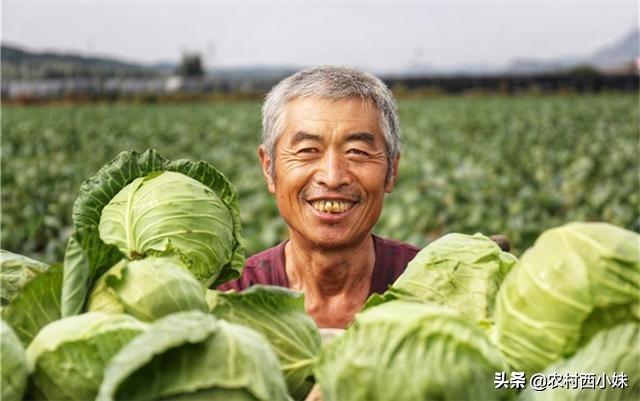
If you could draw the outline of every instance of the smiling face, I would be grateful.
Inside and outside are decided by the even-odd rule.
[[[387,181],[388,164],[385,141],[380,127],[378,110],[371,102],[358,99],[331,100],[319,98],[299,98],[288,103],[285,114],[284,128],[276,144],[273,165],[274,172],[273,177],[269,171],[270,161],[264,148],[260,148],[260,155],[263,171],[269,189],[275,196],[280,213],[290,228],[291,238],[324,249],[339,249],[366,239],[381,213],[385,193],[393,189],[397,173],[398,157],[393,162],[393,176]]]

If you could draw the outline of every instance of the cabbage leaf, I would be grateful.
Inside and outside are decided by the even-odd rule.
[[[178,258],[162,257],[149,257],[144,259],[133,261],[123,260],[99,278],[89,297],[88,306],[88,311],[100,311],[108,313],[127,313],[143,321],[149,322],[169,314],[181,311],[194,310],[208,311],[205,299],[205,288],[200,284],[189,270],[182,264]]]
[[[0,306],[7,306],[11,301],[29,281],[39,274],[47,270],[48,265],[22,255],[12,253],[5,250],[0,250]]]
[[[635,401],[640,399],[640,324],[636,322],[630,322],[599,331],[588,344],[578,350],[571,358],[554,363],[542,373],[547,376],[554,375],[565,377],[591,374],[595,375],[594,388],[582,388],[578,385],[580,378],[574,381],[576,389],[566,382],[562,387],[553,389],[549,388],[542,391],[535,391],[529,386],[520,396],[518,401]],[[619,375],[624,374],[627,378],[626,388],[619,387],[621,383],[617,383],[615,387],[608,381],[613,379],[613,374]]]
[[[437,305],[394,300],[358,313],[354,324],[342,335],[323,345],[318,363],[314,371],[326,401],[385,400],[403,401],[426,400],[482,400],[507,400],[514,396],[513,392],[503,389],[495,389],[493,381],[495,372],[508,371],[508,366],[496,348],[482,329],[454,310]]]
[[[282,374],[279,368],[277,358],[262,335],[249,328],[220,320],[209,314],[196,311],[174,313],[152,323],[148,331],[137,337],[124,347],[110,362],[105,371],[104,378],[96,401],[125,400],[129,401],[169,399],[223,401],[230,400],[273,401],[290,400]]]
[[[32,385],[30,390],[31,396],[37,399],[85,401],[95,399],[106,364],[119,349],[134,337],[145,330],[147,325],[130,316],[122,314],[112,315],[96,312],[91,312],[58,320],[45,326],[32,341],[26,351],[27,364],[31,375]]]
[[[499,246],[489,238],[479,233],[472,235],[453,233],[444,236],[423,248],[408,265],[406,269],[383,295],[374,294],[367,302],[366,308],[396,299],[438,304],[453,308],[484,327],[490,327],[494,311],[495,297],[504,278],[517,261],[516,257],[501,250]]]
[[[4,401],[21,401],[26,388],[28,373],[24,347],[11,328],[4,320],[0,320],[0,399]]]
[[[277,355],[290,393],[297,401],[305,398],[313,386],[312,369],[320,349],[320,335],[315,323],[304,311],[304,294],[279,287],[255,285],[239,293],[231,291],[227,292],[207,291],[207,300],[211,312],[217,317],[231,322],[248,326],[264,335]]]
[[[10,304],[2,308],[1,317],[11,326],[22,343],[26,347],[43,327],[53,321],[61,318],[60,300],[62,291],[63,271],[63,265],[55,264],[48,267],[46,271],[36,275],[26,283],[14,296]]]

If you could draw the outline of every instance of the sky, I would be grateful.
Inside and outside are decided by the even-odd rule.
[[[110,1],[2,0],[2,42],[21,46],[33,51],[54,50],[113,57],[126,61],[150,63],[178,60],[183,52],[200,52],[207,68],[249,66],[302,66],[322,64],[350,65],[380,72],[401,70],[416,65],[428,65],[440,68],[481,64],[500,66],[518,58],[552,59],[567,56],[585,56],[619,39],[638,26],[638,3],[634,1],[501,0],[433,1],[275,1],[271,0],[237,1]]]

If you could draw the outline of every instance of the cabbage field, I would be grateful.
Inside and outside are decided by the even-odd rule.
[[[422,246],[448,232],[506,233],[518,255],[544,230],[574,220],[601,220],[635,231],[640,231],[639,158],[638,104],[636,96],[619,94],[592,95],[438,97],[398,101],[404,146],[400,168],[400,179],[393,193],[388,196],[376,233]],[[71,209],[81,182],[122,151],[155,148],[165,157],[209,161],[225,174],[238,190],[243,235],[247,256],[276,243],[287,233],[263,181],[255,151],[260,139],[260,102],[249,101],[169,104],[91,104],[76,106],[2,106],[2,248],[50,263],[61,261],[71,225]]]
[[[490,131],[474,142],[477,131],[441,133],[424,120],[424,135],[406,128],[410,140],[423,136],[422,161],[416,156],[408,157],[403,193],[390,204],[379,231],[424,241],[434,236],[384,292],[372,294],[345,330],[319,326],[307,312],[303,292],[259,284],[240,292],[215,289],[242,274],[245,258],[244,244],[266,246],[259,241],[277,241],[283,229],[263,224],[278,220],[276,214],[266,214],[270,200],[260,188],[259,177],[242,174],[243,165],[251,166],[249,146],[222,134],[211,148],[238,182],[238,187],[213,163],[201,160],[164,158],[157,150],[123,150],[84,178],[69,213],[70,231],[60,217],[57,238],[66,241],[64,257],[51,264],[0,248],[0,395],[4,401],[132,401],[136,400],[213,401],[430,401],[639,400],[640,388],[640,233],[609,222],[565,222],[543,230],[520,256],[510,253],[487,235],[463,231],[503,231],[521,245],[528,240],[526,231],[508,231],[518,215],[508,210],[522,198],[501,198],[500,178],[540,174],[547,166],[534,166],[535,155],[562,154],[570,160],[576,157],[569,147],[527,146],[529,136],[503,132],[499,147]],[[581,214],[541,214],[545,209],[532,209],[534,217],[546,217],[540,224],[556,224],[554,219],[607,219],[638,200],[627,196],[612,208],[576,205]],[[605,171],[613,159],[634,163],[625,151],[636,149],[630,140],[626,148],[620,145],[612,157],[600,154],[581,155],[578,160],[603,159],[593,173]],[[430,203],[443,202],[431,217],[452,220],[414,230],[422,215],[403,203],[412,192],[420,213],[428,213]],[[492,200],[505,209],[503,226],[473,219],[474,206],[491,219]],[[32,167],[78,174],[44,155],[34,160]],[[555,196],[577,196],[583,192],[561,192],[569,176],[564,170],[551,175],[559,180]],[[94,139],[81,162],[88,164],[105,152]],[[512,142],[529,151],[497,157],[492,148],[507,148]],[[613,193],[638,194],[611,176]],[[598,181],[582,181],[583,187],[597,193],[608,180]],[[21,199],[24,208],[40,205],[36,192]],[[511,175],[495,175],[501,161],[511,160]],[[44,252],[55,259],[58,247],[51,239]],[[176,139],[198,147],[195,136],[172,136]],[[423,106],[431,114],[431,103],[406,102],[403,107]],[[588,143],[577,133],[572,148],[579,149]],[[457,220],[453,218],[462,199],[469,204]],[[494,169],[495,187],[487,187],[489,166]],[[455,135],[469,137],[454,153]],[[91,133],[76,132],[68,138],[98,138]],[[35,232],[27,232],[26,243],[37,244]],[[186,104],[167,108],[192,113]],[[45,207],[38,217],[52,222]],[[206,123],[197,135],[210,137]],[[127,147],[127,137],[110,139]],[[67,192],[40,192],[52,198]],[[48,179],[49,191],[61,182]],[[233,147],[244,157],[234,159]],[[447,167],[438,168],[431,165],[435,160]],[[79,156],[67,147],[68,157]],[[30,120],[15,121],[16,127]]]

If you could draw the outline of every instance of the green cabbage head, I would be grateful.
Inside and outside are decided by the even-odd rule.
[[[437,305],[395,300],[366,310],[357,315],[355,322],[344,334],[323,345],[318,363],[314,371],[326,401],[385,400],[403,401],[426,400],[479,400],[507,400],[514,395],[510,390],[496,389],[493,383],[495,372],[508,371],[508,366],[483,330],[456,311]]]
[[[25,351],[20,341],[11,328],[4,320],[0,320],[0,399],[4,401],[18,401],[22,400],[25,391],[28,375]]]
[[[33,268],[34,264],[22,264],[23,258],[18,265],[10,266],[8,270],[19,266],[23,267],[11,272],[17,274],[13,278],[20,278],[13,284],[21,283],[16,287],[9,298],[11,303],[3,306],[0,313],[3,320],[11,326],[25,348],[43,327],[49,323],[61,318],[60,304],[63,276],[63,266],[59,264],[44,266],[45,270],[38,272],[39,267]],[[14,262],[19,260],[14,258]]]
[[[47,270],[48,265],[46,264],[21,255],[12,253],[4,250],[0,250],[0,306],[3,307],[11,303],[14,297],[20,292],[23,287],[35,277]]]
[[[83,401],[95,399],[98,389],[103,377],[103,372],[107,362],[131,339],[146,329],[147,325],[128,315],[111,315],[98,312],[92,312],[57,320],[44,327],[36,336],[26,350],[27,363],[33,384],[33,398],[45,400],[74,400]]]
[[[439,304],[453,308],[474,321],[486,327],[490,325],[494,310],[496,294],[504,278],[517,261],[516,257],[501,250],[499,246],[489,238],[479,233],[472,235],[452,233],[432,242],[419,252],[392,286],[382,295],[375,294],[367,301],[367,308],[390,300],[397,299]]]
[[[318,329],[314,321],[305,313],[304,300],[304,294],[279,287],[255,285],[241,292],[229,292],[207,291],[207,301],[210,307],[210,311],[217,317],[231,322],[247,326],[261,333],[266,338],[278,357],[290,394],[297,400],[303,400],[310,391],[313,384],[312,375],[312,369],[320,349],[321,341]]]
[[[207,311],[204,288],[178,258],[164,257],[148,257],[142,260],[130,261],[124,259],[100,277],[90,295],[88,303],[88,311],[100,311],[108,313],[128,313],[140,320],[149,322],[172,313],[189,310],[196,310]]]
[[[605,223],[571,223],[544,232],[539,237],[532,248],[528,249],[506,279],[499,291],[496,307],[495,332],[497,344],[513,368],[530,373],[539,372],[555,361],[570,356],[582,345],[587,343],[596,332],[626,321],[637,321],[640,317],[640,236],[636,233]]]
[[[519,396],[518,401],[635,401],[640,399],[640,322],[628,322],[609,329],[605,329],[598,332],[589,343],[581,348],[570,358],[553,364],[545,370],[544,375],[557,375],[569,377],[581,374],[595,374],[596,389],[571,388],[567,385],[553,389],[546,389],[542,391],[534,391],[530,386]],[[626,387],[613,386],[607,379],[613,379],[613,374],[619,375],[624,374],[627,378]],[[600,382],[604,373],[605,382]],[[606,388],[600,388],[604,383]]]
[[[130,342],[109,362],[96,401],[124,400],[128,401],[147,400],[268,401],[290,401],[277,358],[262,335],[247,327],[216,319],[213,315],[196,311],[174,313],[152,323],[147,331]]]
[[[66,248],[64,262],[64,275],[60,308],[62,316],[70,316],[85,311],[89,291],[103,274],[123,259],[136,260],[152,257],[176,256],[205,287],[215,286],[239,277],[244,265],[244,252],[242,243],[237,192],[225,176],[212,165],[204,161],[168,160],[160,156],[157,151],[150,149],[144,152],[124,151],[104,166],[93,176],[83,182],[73,208],[73,229]]]
[[[224,265],[228,264],[231,259],[234,246],[233,219],[227,207],[211,188],[192,178],[177,172],[165,171],[154,173],[138,178],[120,190],[117,194],[103,209],[99,225],[100,238],[107,244],[114,245],[128,258],[132,260],[152,255],[178,255],[196,277],[207,286],[211,285]]]

